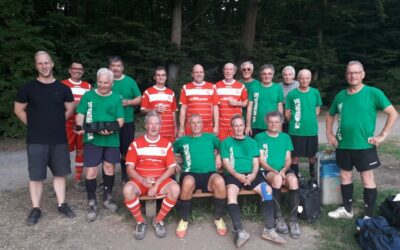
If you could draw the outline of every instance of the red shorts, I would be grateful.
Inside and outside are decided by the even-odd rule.
[[[70,153],[71,152],[77,150],[83,150],[83,135],[77,135],[77,134],[73,132],[74,126],[68,125],[67,123],[66,127],[66,131],[69,148]]]
[[[130,179],[130,182],[134,184],[139,190],[140,192],[139,196],[147,195],[149,188],[144,186],[144,185],[137,180],[135,179]],[[171,178],[168,178],[164,180],[158,187],[156,195],[157,197],[164,196],[164,194],[161,194],[161,190],[167,185],[172,182],[176,182]]]

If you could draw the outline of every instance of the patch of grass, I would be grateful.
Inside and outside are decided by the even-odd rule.
[[[378,152],[384,154],[388,154],[394,157],[398,160],[400,160],[400,148],[396,142],[392,140],[389,140],[385,142],[378,147]]]

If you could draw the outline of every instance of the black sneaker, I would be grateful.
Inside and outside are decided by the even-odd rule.
[[[28,217],[26,221],[26,223],[28,226],[35,225],[38,221],[41,216],[41,209],[36,207],[34,208],[33,208],[28,216]]]
[[[60,207],[59,205],[58,208],[57,208],[59,212],[60,213],[64,214],[67,218],[75,218],[76,216],[76,215],[68,205],[67,203],[62,203]]]

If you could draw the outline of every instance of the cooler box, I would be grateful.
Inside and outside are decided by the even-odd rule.
[[[325,205],[332,204],[342,204],[342,200],[340,180],[340,168],[337,166],[334,152],[331,154],[326,154],[321,152],[317,154],[317,169],[318,183],[320,187],[321,191],[321,204]]]

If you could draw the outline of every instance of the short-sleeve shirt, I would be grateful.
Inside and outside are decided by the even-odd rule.
[[[165,138],[160,136],[157,140],[152,140],[148,139],[146,135],[144,135],[135,139],[129,146],[126,158],[126,165],[134,165],[135,169],[141,176],[146,177],[160,177],[168,168],[176,166],[172,145],[169,140]]]
[[[260,133],[255,136],[255,139],[257,143],[259,150],[263,152],[266,157],[266,162],[273,170],[280,171],[285,165],[287,152],[293,150],[293,146],[289,135],[285,133],[281,132],[275,137],[270,136],[267,132],[263,133]]]
[[[102,96],[96,93],[96,90],[91,90],[83,95],[78,107],[77,113],[85,115],[85,123],[103,122],[112,121],[116,121],[120,118],[124,118],[124,113],[120,97],[116,94],[112,92],[107,96]],[[119,138],[119,133],[114,133],[107,135],[102,135],[98,133],[84,133],[84,143],[90,143],[97,146],[119,147],[120,143]]]
[[[198,137],[189,136],[185,136],[178,139],[174,144],[174,152],[179,154],[182,156],[183,164],[183,172],[201,173],[216,172],[215,156],[214,151],[220,149],[220,142],[218,138],[213,134],[209,133],[204,133]]]
[[[187,106],[185,122],[187,127],[189,127],[189,120],[190,116],[194,114],[198,114],[202,117],[203,125],[203,131],[211,133],[213,132],[213,106],[218,104],[218,98],[216,90],[215,85],[209,82],[205,82],[201,84],[197,84],[193,82],[191,82],[184,85],[181,91],[180,98],[180,104]]]
[[[135,80],[130,77],[126,75],[123,75],[122,79],[116,80],[114,80],[112,91],[120,97],[121,101],[121,103],[123,99],[130,100],[142,95],[141,94],[137,84]],[[125,123],[133,122],[134,120],[134,107],[129,105],[123,107],[124,109],[124,119]]]
[[[244,82],[244,80],[239,81],[244,84],[249,94],[251,90],[254,85],[261,84],[259,83],[261,82],[256,79],[251,80],[253,81],[248,82]]]
[[[247,136],[243,139],[236,139],[232,137],[229,137],[224,140],[221,145],[221,151],[220,151],[222,159],[229,159],[230,164],[237,173],[247,173],[252,172],[253,168],[253,158],[259,156],[259,151],[255,140]],[[224,174],[229,174],[226,170]]]
[[[161,121],[160,135],[163,136],[173,138],[175,137],[175,125],[174,120],[173,113],[176,112],[177,108],[176,100],[174,92],[170,89],[165,87],[164,88],[160,88],[153,86],[144,91],[142,98],[141,105],[141,109],[156,109],[157,105],[164,105],[166,110],[160,114],[162,122]]]
[[[343,90],[336,95],[329,111],[330,116],[338,115],[338,128],[336,136],[339,144],[337,148],[344,149],[368,149],[374,146],[368,143],[368,138],[373,137],[374,136],[377,110],[383,110],[392,104],[391,103],[381,90],[370,86],[364,85],[360,91],[354,94],[349,94],[347,90]]]
[[[260,83],[259,85],[255,84],[253,85],[249,94],[249,101],[253,102],[251,117],[251,128],[266,129],[267,127],[265,123],[265,115],[270,112],[278,110],[278,103],[283,103],[283,95],[282,88],[278,84],[274,83],[267,87]]]
[[[64,79],[66,80],[62,80],[62,83],[69,87],[71,89],[74,99],[74,105],[78,105],[83,95],[87,92],[91,90],[91,86],[88,82],[84,81],[75,82],[71,79]],[[68,119],[66,124],[72,126],[76,124],[75,123],[76,109]]]
[[[322,102],[319,91],[315,88],[309,87],[309,90],[307,92],[303,92],[298,89],[291,91],[288,95],[286,99],[285,109],[291,110],[291,117],[289,123],[289,134],[293,135],[302,136],[314,136],[318,135],[318,123],[316,111],[316,108],[321,106]]]
[[[19,89],[15,101],[23,104],[27,103],[27,107],[26,111],[27,115],[27,137],[26,142],[30,144],[60,144],[67,143],[66,133],[65,104],[67,102],[73,102],[74,99],[70,88],[69,88],[57,80],[52,83],[48,84],[43,83],[35,79],[29,82]]]

